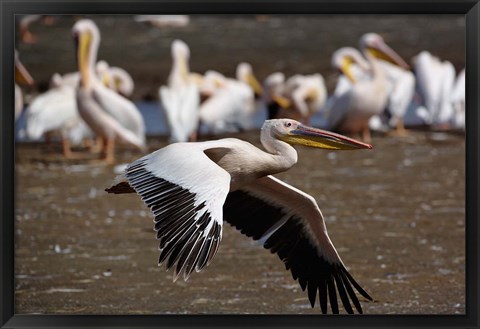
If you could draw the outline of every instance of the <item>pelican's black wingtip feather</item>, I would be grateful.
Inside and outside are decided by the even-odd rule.
[[[347,313],[353,314],[354,310],[359,313],[364,313],[353,287],[364,297],[369,300],[374,300],[360,286],[347,271],[341,262],[330,261],[325,258],[311,242],[302,219],[291,214],[280,205],[273,205],[260,198],[246,191],[238,190],[228,194],[224,207],[224,217],[226,221],[246,235],[256,240],[262,239],[263,247],[276,254],[284,264],[286,269],[290,271],[293,279],[297,280],[302,290],[307,290],[307,294],[310,305],[314,308],[318,289],[318,296],[321,312],[324,314],[328,313],[328,303],[333,314],[340,314],[339,299]],[[250,206],[246,211],[237,211],[240,204],[244,209],[246,203]]]
[[[342,264],[341,272],[346,275],[346,276],[351,284],[353,285],[362,296],[371,301],[373,301],[373,298],[359,285],[351,275],[345,268]]]

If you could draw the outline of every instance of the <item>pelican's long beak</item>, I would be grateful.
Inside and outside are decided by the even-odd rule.
[[[101,77],[101,80],[104,86],[108,88],[112,87],[113,89],[114,87],[117,92],[118,90],[117,85],[115,82],[117,81],[111,81],[111,80],[110,76],[108,72],[104,72]]]
[[[81,82],[83,86],[89,86],[90,78],[89,73],[89,69],[88,64],[89,58],[88,58],[92,41],[92,37],[90,33],[86,32],[87,33],[80,33],[75,39],[78,45],[77,48],[77,54],[78,66],[81,77]]]
[[[21,62],[20,60],[16,59],[15,62],[15,81],[20,84],[29,85],[33,85],[34,81],[31,75],[30,74]]]
[[[409,71],[410,66],[404,61],[402,57],[398,54],[384,42],[380,42],[374,46],[369,46],[368,51],[376,58],[384,60],[388,62],[399,66]]]
[[[296,129],[291,131],[288,135],[284,136],[281,139],[290,144],[294,144],[325,149],[338,150],[373,149],[372,145],[358,141],[354,139],[328,131],[303,125],[299,125]]]
[[[274,95],[273,97],[272,95],[272,100],[276,103],[282,108],[286,109],[290,107],[291,105],[291,101],[287,98],[281,95]]]
[[[253,90],[255,94],[257,97],[262,95],[263,93],[263,89],[261,85],[254,75],[252,74],[248,74],[246,78],[249,85]]]
[[[353,59],[350,57],[345,57],[342,61],[340,69],[343,74],[353,83],[357,82],[351,70],[351,66],[353,62]]]

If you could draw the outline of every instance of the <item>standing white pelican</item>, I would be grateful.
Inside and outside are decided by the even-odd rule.
[[[454,114],[452,120],[452,124],[454,128],[465,129],[465,68],[459,74],[456,80],[451,96],[452,105],[454,109]]]
[[[161,108],[165,115],[168,126],[170,130],[170,142],[184,142],[197,139],[195,135],[198,127],[200,95],[198,87],[190,78],[189,60],[190,58],[190,50],[186,43],[180,40],[174,40],[171,46],[171,51],[173,62],[172,68],[168,80],[168,87],[162,85],[159,90],[159,96],[162,104]]]
[[[423,103],[428,111],[429,115],[426,119],[427,124],[439,127],[445,127],[450,125],[450,121],[453,116],[454,112],[451,100],[451,95],[455,81],[455,70],[452,64],[447,61],[442,61],[427,51],[423,51],[413,58],[415,73],[420,93],[423,99]]]
[[[314,198],[270,175],[288,170],[297,162],[297,151],[290,145],[298,145],[335,150],[371,149],[372,146],[331,132],[309,127],[290,119],[266,120],[261,131],[261,142],[266,152],[247,142],[232,138],[196,143],[181,143],[171,144],[131,163],[106,191],[110,193],[137,193],[152,210],[160,248],[159,264],[166,263],[167,270],[175,266],[174,281],[182,274],[185,281],[194,270],[199,271],[209,264],[217,252],[222,235],[223,219],[279,256],[303,290],[308,289],[309,302],[314,307],[318,290],[320,306],[323,313],[327,313],[327,299],[329,299],[332,312],[338,314],[337,290],[347,313],[353,313],[350,301],[354,304],[357,311],[362,314],[362,309],[353,287],[365,298],[373,300],[349,274],[328,235],[323,216]]]
[[[336,103],[332,105],[329,114],[329,124],[331,129],[354,134],[362,134],[362,138],[366,141],[370,141],[369,121],[372,116],[382,113],[386,106],[388,101],[387,78],[385,70],[382,68],[377,58],[381,58],[408,69],[408,64],[395,52],[390,48],[378,34],[372,33],[366,33],[360,40],[360,48],[363,55],[369,64],[370,70],[370,78],[358,81],[352,80],[353,85],[351,89],[338,98]],[[338,68],[350,79],[354,76],[348,72],[350,65],[343,65]]]
[[[104,140],[104,154],[106,163],[113,163],[115,142],[119,141],[133,146],[141,150],[145,149],[145,125],[141,114],[132,102],[104,86],[96,76],[94,71],[100,39],[100,34],[97,27],[93,21],[86,19],[78,21],[74,26],[72,30],[76,46],[78,66],[81,78],[76,97],[79,113],[95,134]]]
[[[92,131],[80,116],[77,108],[76,95],[76,91],[80,82],[80,72],[73,72],[62,75],[57,73],[53,74],[50,80],[51,87],[48,91],[35,97],[32,101],[27,109],[26,131],[28,139],[35,140],[39,140],[45,135],[51,136],[58,133],[62,139],[63,149],[63,153],[66,158],[73,157],[70,145],[78,145],[87,139],[94,139],[94,135]],[[108,65],[105,61],[98,61],[95,66],[95,71],[99,79],[105,84],[110,86],[111,79],[109,75],[110,69]],[[112,88],[117,87],[111,84]]]
[[[388,121],[388,126],[396,128],[394,134],[402,136],[406,134],[404,122],[404,117],[413,99],[415,92],[415,76],[411,71],[393,64],[384,60],[380,60],[380,64],[385,71],[387,76],[387,88],[388,98],[386,110],[391,118]]]
[[[34,81],[30,74],[26,69],[19,59],[18,53],[15,49],[15,59],[14,57],[15,72],[15,122],[19,118],[22,112],[24,104],[23,99],[23,95],[21,89],[17,84],[17,83],[25,85],[33,85]]]
[[[80,116],[78,112],[75,95],[76,93],[75,88],[65,84],[50,89],[46,92],[34,98],[26,111],[26,129],[27,137],[32,140],[39,140],[45,135],[59,134],[63,142],[63,152],[65,157],[68,158],[72,156],[69,144],[78,145],[85,139],[94,139],[93,133]]]
[[[342,100],[346,102],[349,99],[343,95],[350,91],[353,85],[352,81],[368,80],[370,77],[370,66],[357,49],[350,47],[343,47],[338,49],[333,53],[331,61],[332,66],[340,72],[340,74],[337,79],[337,83],[333,94],[328,98],[322,111],[324,111],[327,117],[334,106],[340,107]]]

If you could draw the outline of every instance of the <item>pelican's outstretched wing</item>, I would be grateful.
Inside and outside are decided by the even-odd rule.
[[[320,305],[322,313],[327,313],[327,301],[328,299],[333,313],[339,313],[337,298],[337,290],[343,305],[348,313],[354,313],[350,301],[354,304],[357,311],[362,314],[362,309],[359,301],[352,286],[363,296],[368,299],[373,300],[360,286],[347,271],[328,236],[323,217],[319,208],[313,197],[271,176],[267,176],[259,179],[246,187],[228,194],[224,207],[225,220],[246,235],[260,241],[266,249],[270,249],[272,253],[276,253],[285,264],[286,268],[291,270],[293,278],[298,281],[303,291],[308,288],[308,297],[313,308],[318,290]]]
[[[166,261],[167,270],[175,266],[174,281],[183,273],[184,280],[188,279],[193,270],[199,271],[210,263],[218,249],[222,234],[222,207],[229,190],[230,182],[230,175],[206,156],[204,150],[213,143],[182,143],[172,144],[133,162],[126,168],[124,173],[107,192],[114,193],[126,193],[130,192],[129,188],[133,188],[152,211],[154,215],[155,228],[160,244],[159,266]]]

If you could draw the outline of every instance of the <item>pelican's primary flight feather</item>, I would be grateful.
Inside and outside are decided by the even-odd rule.
[[[266,152],[247,142],[233,138],[194,143],[179,143],[171,144],[131,163],[106,191],[110,193],[137,193],[153,212],[157,237],[160,241],[160,251],[159,264],[166,264],[167,269],[175,267],[174,281],[181,275],[186,280],[194,270],[199,271],[210,263],[217,251],[222,237],[223,219],[242,233],[261,242],[263,246],[279,256],[303,290],[307,289],[312,308],[318,296],[322,312],[326,314],[328,299],[333,313],[339,313],[337,292],[346,311],[353,314],[352,302],[357,312],[362,313],[362,309],[354,288],[367,299],[372,299],[347,271],[328,235],[323,216],[313,197],[270,175],[289,170],[297,161],[297,153],[292,144],[334,150],[372,149],[372,146],[341,135],[303,125],[295,120],[285,119],[266,120],[261,130],[261,142]]]

